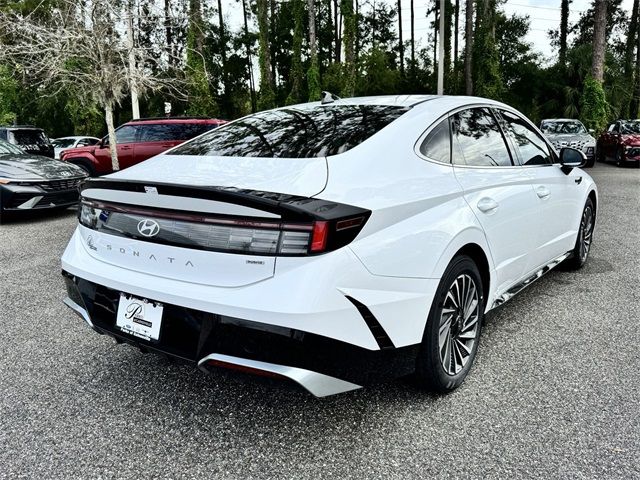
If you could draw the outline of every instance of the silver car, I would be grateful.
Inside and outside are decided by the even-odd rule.
[[[570,119],[546,119],[541,122],[540,128],[547,138],[557,151],[565,147],[569,147],[577,149],[585,153],[587,160],[585,167],[592,167],[595,162],[595,157],[596,139],[592,136],[593,130],[587,130],[580,120]]]

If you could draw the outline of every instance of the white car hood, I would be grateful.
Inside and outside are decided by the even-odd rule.
[[[230,157],[175,155],[167,154],[158,156],[136,165],[108,176],[113,179],[142,181],[197,186],[220,186],[305,196],[309,197],[318,194],[325,188],[328,176],[327,163],[325,157],[304,159],[243,157]]]

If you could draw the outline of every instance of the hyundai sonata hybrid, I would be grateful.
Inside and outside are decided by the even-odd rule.
[[[506,105],[482,98],[434,96],[389,96],[341,99],[326,95],[322,101],[261,112],[236,120],[124,171],[86,181],[82,187],[79,223],[61,260],[68,293],[65,302],[96,331],[148,351],[187,361],[207,371],[220,367],[293,381],[318,397],[356,389],[364,385],[410,375],[424,388],[445,393],[459,386],[467,376],[477,351],[484,315],[561,262],[576,270],[586,263],[592,241],[598,200],[595,182],[582,169],[585,153],[566,147],[556,153],[538,129],[520,113]]]

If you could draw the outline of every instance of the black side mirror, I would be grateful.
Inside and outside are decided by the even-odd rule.
[[[568,174],[573,168],[580,168],[585,166],[587,161],[587,157],[582,151],[569,147],[565,147],[560,150],[560,161],[561,167],[564,172]]]

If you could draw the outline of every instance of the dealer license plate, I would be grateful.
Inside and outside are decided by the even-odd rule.
[[[161,326],[163,310],[163,305],[123,294],[121,294],[118,307],[116,325],[120,330],[131,335],[147,340],[158,340]]]

